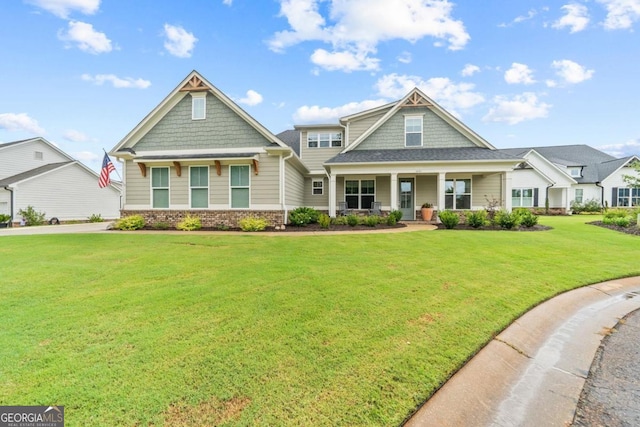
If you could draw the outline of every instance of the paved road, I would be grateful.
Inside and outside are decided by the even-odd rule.
[[[578,404],[573,426],[585,427],[598,426],[640,426],[640,309],[628,315],[618,323],[613,332],[604,339],[596,354]]]

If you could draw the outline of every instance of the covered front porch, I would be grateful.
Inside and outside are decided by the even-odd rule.
[[[387,172],[364,170],[359,172],[354,170],[345,171],[331,170],[329,177],[329,215],[334,218],[338,213],[339,202],[345,202],[348,209],[352,211],[365,211],[371,208],[373,202],[380,202],[383,213],[398,209],[403,212],[403,220],[413,220],[420,219],[420,208],[425,203],[431,203],[435,211],[446,209],[459,210],[477,210],[485,208],[491,203],[497,203],[504,209],[511,210],[511,170],[497,170],[493,167],[486,170],[452,171],[401,171]]]

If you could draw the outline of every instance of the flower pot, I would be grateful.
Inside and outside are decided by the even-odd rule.
[[[431,221],[433,216],[433,208],[421,208],[421,213],[423,221]]]

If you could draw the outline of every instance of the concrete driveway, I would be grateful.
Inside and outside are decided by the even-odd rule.
[[[7,236],[23,235],[46,234],[57,234],[80,233],[93,233],[106,231],[111,222],[103,222],[99,223],[87,223],[58,225],[46,225],[40,226],[4,228],[0,229],[0,237]]]

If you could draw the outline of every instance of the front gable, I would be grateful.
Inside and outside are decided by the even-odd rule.
[[[212,93],[206,93],[206,118],[199,120],[192,120],[192,97],[187,94],[170,110],[136,143],[131,147],[136,151],[158,151],[200,149],[226,149],[269,146],[271,142],[262,135],[252,126],[239,116]]]
[[[474,143],[452,126],[434,113],[429,107],[421,106],[410,108],[402,108],[398,110],[365,139],[360,143],[357,149],[391,149],[412,148],[445,148],[478,147]],[[422,118],[422,145],[417,147],[405,147],[405,121],[407,117]]]
[[[534,150],[531,150],[523,156],[525,159],[527,164],[530,166],[541,176],[547,181],[557,187],[570,187],[577,182],[569,176],[566,172],[548,160],[543,156]]]

